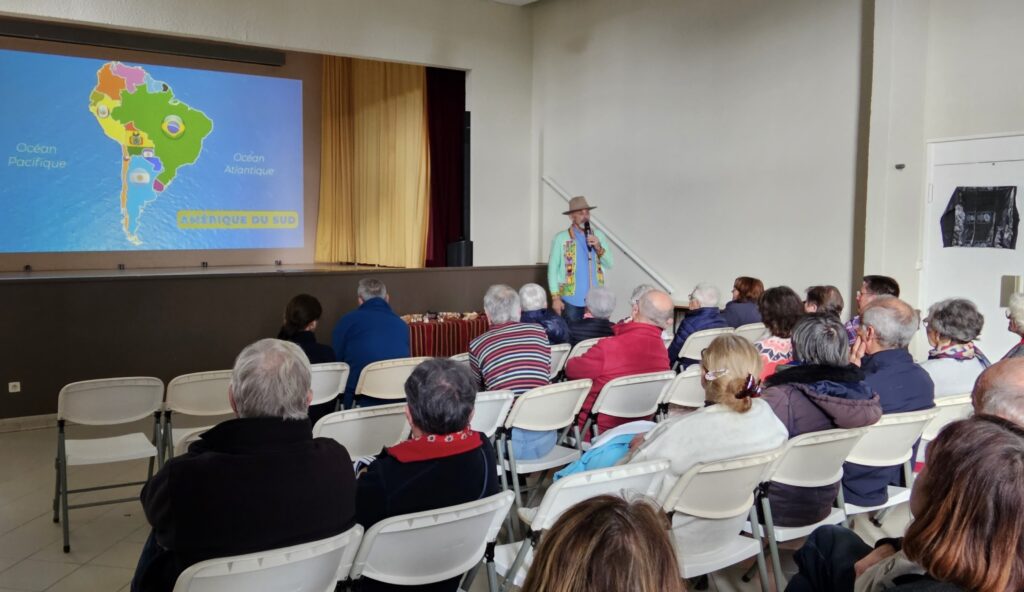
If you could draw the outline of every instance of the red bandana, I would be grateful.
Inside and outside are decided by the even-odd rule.
[[[439,435],[426,435],[408,440],[386,449],[388,454],[403,463],[429,460],[453,456],[477,449],[483,444],[480,434],[468,427],[465,430],[451,434]]]

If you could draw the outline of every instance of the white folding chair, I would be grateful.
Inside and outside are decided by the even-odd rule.
[[[699,409],[705,406],[706,395],[700,380],[701,375],[700,368],[695,366],[683,371],[676,375],[672,381],[663,388],[659,404],[660,411],[663,415],[667,413],[670,405],[675,405]]]
[[[468,352],[464,352],[448,357],[452,361],[461,364],[466,370],[470,370],[471,366],[470,357]]]
[[[173,378],[167,386],[166,400],[164,406],[163,450],[168,459],[174,456],[178,443],[185,434],[195,431],[197,427],[187,428],[172,428],[172,413],[193,416],[206,417],[227,415],[233,413],[228,394],[228,388],[232,374],[232,370],[221,370],[186,374]],[[202,430],[209,430],[213,425],[202,426]]]
[[[764,323],[759,322],[742,325],[735,329],[735,334],[753,343],[762,338],[766,335],[767,329]]]
[[[691,578],[710,573],[756,556],[762,589],[767,592],[769,586],[758,521],[754,507],[754,490],[763,480],[771,465],[782,453],[782,448],[756,455],[696,465],[679,478],[661,502],[664,510],[671,515],[676,512],[702,519],[717,520],[735,518],[747,514],[752,527],[753,539],[742,536],[738,529],[736,535],[717,548],[686,549],[673,531],[673,541],[682,578]]]
[[[580,458],[582,442],[576,420],[592,384],[590,378],[546,385],[529,390],[518,397],[499,432],[498,453],[502,486],[506,491],[509,487],[507,473],[511,472],[516,508],[520,507],[521,491],[518,476],[565,466]],[[571,428],[574,432],[577,448],[571,448],[558,444],[544,456],[538,459],[522,461],[516,460],[511,441],[511,429],[522,429],[534,431],[548,431],[567,430]],[[517,514],[512,512],[513,526],[518,527]]]
[[[58,421],[57,454],[55,465],[55,491],[53,503],[53,521],[62,523],[64,553],[70,552],[68,511],[72,509],[117,503],[137,501],[139,496],[88,503],[69,505],[69,494],[140,485],[146,481],[122,483],[71,490],[68,485],[67,470],[68,466],[100,464],[149,458],[147,481],[152,476],[155,460],[159,454],[158,448],[161,444],[160,421],[164,388],[162,381],[153,377],[126,377],[75,382],[64,386],[59,393],[57,417]],[[111,437],[84,439],[67,439],[65,431],[66,423],[98,426],[117,425],[138,421],[152,415],[154,419],[152,440],[140,432]]]
[[[967,394],[945,397],[935,399],[935,407],[938,413],[926,426],[920,438],[925,442],[929,442],[935,439],[940,431],[947,425],[956,421],[967,418],[973,413],[972,394]]]
[[[503,577],[502,591],[511,589],[512,585],[522,586],[532,561],[533,550],[539,542],[542,532],[549,529],[566,510],[580,502],[602,494],[621,495],[642,494],[654,498],[660,486],[662,476],[671,464],[666,460],[655,460],[583,472],[567,476],[554,483],[546,492],[537,508],[519,508],[519,517],[530,526],[529,536],[517,543],[510,543],[497,546],[495,550],[495,564],[497,573]]]
[[[324,404],[337,399],[338,395],[344,391],[351,370],[347,363],[339,362],[312,364],[311,387],[313,395],[310,405]],[[341,404],[339,399],[335,408],[336,412]]]
[[[415,368],[430,357],[411,357],[373,362],[364,367],[357,382],[356,391],[356,396],[365,396],[398,402],[405,400],[404,384]]]
[[[600,341],[606,337],[600,337],[598,338],[587,339],[579,342],[574,346],[572,348],[568,355],[566,362],[570,359],[576,358],[584,355]]]
[[[571,346],[568,344],[556,344],[551,346],[551,364],[550,379],[554,380],[564,368],[570,352]]]
[[[224,558],[202,561],[187,568],[178,577],[172,592],[248,592],[254,590],[287,590],[291,592],[334,592],[340,573],[344,579],[349,572],[363,534],[363,527],[357,524],[343,533],[329,538],[283,548]]]
[[[514,402],[515,396],[513,391],[497,391],[481,392],[477,394],[475,403],[474,412],[471,422],[471,428],[486,435],[488,438],[492,438],[503,423]]]
[[[888,498],[885,503],[875,506],[860,506],[846,502],[844,508],[847,517],[892,507],[909,501],[913,477],[913,473],[911,465],[914,445],[920,438],[925,428],[940,412],[934,408],[928,410],[883,415],[877,423],[867,428],[867,431],[848,456],[847,462],[874,467],[887,467],[903,465],[906,487],[888,486]],[[880,524],[883,514],[875,518],[875,524]]]
[[[353,409],[331,413],[318,420],[313,428],[313,437],[325,437],[333,439],[342,444],[353,459],[376,455],[385,447],[394,445],[408,438],[411,429],[405,415],[405,403]]]
[[[174,456],[179,456],[187,452],[190,445],[201,438],[201,436],[210,429],[209,425],[204,427],[192,428],[191,429],[185,428],[182,433],[180,433],[179,438],[174,445]]]
[[[599,435],[598,415],[603,414],[617,418],[646,419],[657,413],[661,396],[666,386],[670,384],[677,375],[671,371],[662,371],[621,377],[609,381],[601,390],[591,409],[582,431],[585,433],[592,428],[594,438]]]
[[[734,329],[730,327],[724,328],[708,329],[699,331],[693,333],[687,338],[679,352],[678,359],[674,362],[675,366],[679,366],[682,359],[700,360],[702,351],[709,346],[714,339],[722,335],[726,335],[734,333]]]
[[[389,584],[404,586],[424,585],[443,581],[464,574],[485,559],[491,591],[496,588],[493,559],[493,546],[501,525],[512,503],[512,492],[504,491],[489,497],[446,508],[391,517],[375,524],[366,532],[352,567],[351,580],[357,580],[364,577]]]

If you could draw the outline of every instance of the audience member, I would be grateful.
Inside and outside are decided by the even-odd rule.
[[[972,394],[972,400],[975,413],[999,416],[1024,427],[1024,359],[1008,359],[996,363],[981,373],[976,382]]]
[[[874,550],[850,530],[836,526],[826,526],[815,530],[795,556],[799,571],[786,587],[787,592],[918,591],[957,591],[998,592],[1024,590],[1024,521],[1019,518],[1024,508],[1024,429],[999,417],[980,415],[948,425],[928,447],[928,463],[915,481],[909,507],[914,518],[902,539],[881,539]]]
[[[1003,359],[1020,357],[1024,357],[1024,294],[1018,293],[1010,295],[1006,314],[1008,321],[1008,330],[1021,338],[1019,342],[1004,355]]]
[[[445,359],[430,359],[418,365],[405,383],[406,415],[413,432],[410,439],[382,451],[357,480],[356,519],[366,529],[387,517],[442,508],[477,500],[497,493],[499,489],[495,453],[487,437],[470,427],[477,391],[472,376],[455,362]],[[452,591],[458,590],[459,576],[436,585],[416,586],[415,590]],[[363,579],[360,590],[406,590],[411,589]]]
[[[669,364],[674,364],[685,342],[693,333],[708,329],[728,327],[727,321],[723,318],[718,308],[720,299],[720,293],[717,287],[706,283],[699,283],[689,295],[689,310],[677,329],[673,340],[668,349]],[[686,359],[681,361],[683,368],[693,364],[698,360]]]
[[[618,321],[613,329],[615,329],[619,324],[631,322],[637,310],[640,298],[648,291],[656,289],[656,287],[650,284],[638,284],[633,290],[630,297],[630,304],[631,308],[630,315]]]
[[[607,288],[599,286],[591,288],[588,292],[585,300],[586,304],[586,311],[583,319],[569,321],[570,343],[574,346],[581,341],[588,339],[608,337],[614,334],[610,317],[614,310],[616,303],[615,295]]]
[[[914,362],[907,348],[919,324],[918,313],[906,303],[893,296],[876,296],[863,310],[857,339],[851,351],[851,362],[861,367],[865,374],[865,381],[879,397],[884,414],[907,412],[927,409],[934,406],[934,385],[927,371]],[[900,483],[902,471],[900,466],[877,468],[846,463],[843,483],[846,502],[863,506],[882,505],[887,499],[887,485]]]
[[[337,359],[350,365],[350,373],[346,384],[344,400],[346,409],[353,405],[356,386],[363,369],[373,362],[410,356],[409,326],[391,310],[386,285],[378,279],[364,278],[358,283],[357,294],[358,308],[342,317],[335,326],[332,336],[332,342]],[[368,397],[362,397],[359,405],[368,406],[391,401],[382,401]]]
[[[237,416],[210,429],[182,455],[169,460],[142,490],[141,501],[152,530],[142,552],[132,584],[132,591],[171,591],[180,572],[199,561],[272,549],[330,537],[353,526],[355,514],[355,485],[348,451],[334,440],[313,437],[306,410],[312,396],[309,362],[297,344],[265,338],[245,348],[236,359],[227,395]]]
[[[669,365],[665,355],[665,349],[661,334],[662,329],[670,325],[674,309],[671,299],[666,293],[658,290],[650,290],[641,297],[633,322],[621,326],[616,335],[602,340],[583,355],[570,359],[566,365],[565,374],[571,380],[588,378],[593,380],[592,388],[585,401],[579,416],[578,425],[583,426],[600,391],[610,380],[623,376],[669,370]],[[603,431],[631,420],[600,414],[597,419],[598,428]]]
[[[824,313],[811,313],[802,318],[793,330],[793,354],[796,365],[767,379],[763,397],[786,427],[790,438],[806,433],[839,428],[850,429],[874,424],[883,415],[879,399],[865,382],[862,370],[849,362],[849,348],[844,327],[837,316]],[[801,487],[772,482],[768,492],[774,523],[779,526],[796,527],[810,525],[826,518],[841,486],[837,484],[819,487]]]
[[[845,325],[851,347],[857,336],[857,332],[861,322],[861,315],[865,309],[875,297],[888,295],[898,298],[900,294],[900,288],[895,279],[886,276],[876,275],[868,275],[863,278],[861,289],[857,291],[855,300],[857,305],[857,315],[852,317]]]
[[[930,375],[935,386],[935,398],[964,394],[970,392],[979,375],[991,364],[974,342],[982,330],[984,318],[971,301],[963,299],[948,299],[931,305],[924,321],[928,342],[932,347],[927,360],[920,364]]]
[[[831,285],[820,285],[807,288],[804,304],[805,312],[812,313],[816,312],[830,314],[840,319],[845,305],[843,297],[838,288]]]
[[[540,325],[544,328],[551,345],[569,343],[570,338],[568,325],[560,315],[556,314],[548,308],[547,293],[541,286],[535,283],[527,283],[520,288],[519,293],[522,310],[520,321],[526,323],[535,323]]]
[[[299,294],[291,299],[286,307],[284,318],[284,323],[278,334],[277,338],[295,343],[303,350],[311,364],[327,363],[336,361],[335,354],[331,346],[318,343],[314,332],[318,325],[318,321],[322,314],[322,308],[320,302],[313,296],[306,294]]]
[[[769,334],[754,344],[763,361],[762,380],[775,373],[777,367],[792,362],[792,334],[793,328],[804,313],[803,304],[798,295],[789,287],[781,286],[766,290],[759,301],[759,309],[764,323]]]
[[[761,322],[762,318],[758,308],[758,302],[764,291],[763,281],[750,277],[742,276],[735,279],[732,291],[732,300],[726,304],[722,316],[728,325],[735,328],[748,324]]]
[[[684,590],[674,549],[667,532],[667,521],[660,510],[644,500],[628,502],[617,496],[601,495],[580,502],[566,511],[544,535],[534,557],[522,589],[524,592],[680,592]]]
[[[500,284],[489,287],[484,298],[484,307],[490,326],[489,330],[469,343],[470,365],[478,384],[486,391],[509,390],[518,395],[531,389],[546,385],[550,379],[551,352],[546,333],[538,324],[518,322],[521,317],[521,306],[518,292],[506,285]],[[513,451],[517,460],[530,460],[542,457],[555,447],[557,432],[537,432],[515,429],[511,433]]]

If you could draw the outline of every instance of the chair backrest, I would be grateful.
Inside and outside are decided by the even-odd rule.
[[[644,418],[653,415],[657,410],[661,396],[666,386],[677,376],[673,371],[662,371],[615,378],[607,383],[600,392],[592,408],[593,412],[623,418]]]
[[[513,404],[515,396],[513,391],[500,391],[481,392],[477,394],[473,416],[471,422],[472,429],[485,434],[488,438],[492,437],[504,421]]]
[[[227,370],[192,373],[178,376],[168,382],[165,405],[166,410],[187,415],[200,416],[227,415],[233,412],[228,395],[228,388],[231,380],[232,370]]]
[[[350,372],[349,364],[342,362],[331,362],[311,365],[311,389],[314,394],[310,405],[322,404],[334,400],[338,394],[343,392]]]
[[[199,440],[201,436],[211,428],[211,426],[204,426],[186,431],[183,436],[180,437],[178,441],[174,446],[174,456],[179,456],[187,452],[190,445],[194,442]]]
[[[331,438],[344,445],[352,458],[375,455],[385,447],[394,445],[408,438],[411,429],[405,417],[405,404],[391,404],[341,411],[328,414],[317,421],[313,428],[313,436]]]
[[[661,502],[665,512],[675,511],[706,519],[722,519],[735,517],[747,513],[754,502],[754,489],[764,480],[773,462],[781,456],[782,448],[764,453],[714,462],[697,464],[680,477]]]
[[[471,502],[446,508],[392,517],[377,523],[366,532],[351,571],[351,578],[364,577],[394,585],[413,586],[438,582],[461,575],[481,561],[487,544],[495,540],[502,523],[512,504],[514,492],[504,491],[495,495]]]
[[[518,397],[505,421],[505,427],[539,431],[559,430],[573,424],[593,383],[590,379],[581,379],[537,387],[524,393]]]
[[[847,458],[848,462],[869,466],[885,467],[900,465],[910,459],[914,445],[921,436],[925,427],[938,413],[938,409],[932,408],[927,410],[884,415],[877,423],[869,427],[867,432],[857,444]]]
[[[361,373],[356,388],[356,394],[382,399],[405,400],[404,384],[414,369],[429,357],[412,357],[378,361],[368,364]]]
[[[664,336],[663,335],[662,340],[667,350],[670,347],[673,340],[673,336]]]
[[[819,487],[833,484],[841,480],[843,474],[842,465],[854,447],[867,431],[867,427],[855,429],[836,429],[803,434],[790,439],[786,444],[782,455],[768,472],[767,480],[798,487]]]
[[[969,417],[973,411],[972,394],[968,394],[938,398],[935,403],[938,414],[926,426],[921,437],[927,441],[932,441],[945,426],[955,421]]]
[[[339,574],[347,575],[363,534],[363,528],[358,524],[347,531],[330,538],[278,549],[231,557],[202,561],[187,568],[179,575],[174,587],[173,592],[247,592],[253,590],[287,590],[291,592],[325,592],[334,590]]]
[[[71,383],[64,386],[59,393],[57,419],[87,425],[113,425],[137,421],[153,414],[160,410],[163,402],[164,386],[160,379],[153,377],[124,377],[83,381]]]
[[[664,387],[660,403],[665,404],[672,404],[696,408],[701,408],[705,406],[706,395],[700,380],[701,374],[699,366],[694,366],[676,375],[672,381]]]
[[[530,525],[531,529],[538,532],[549,529],[565,511],[581,501],[605,494],[615,495],[638,494],[655,497],[661,482],[661,478],[670,465],[669,461],[660,459],[571,474],[557,481],[547,490]]]
[[[579,357],[585,354],[600,341],[606,337],[600,337],[598,338],[593,338],[584,340],[579,342],[574,346],[572,348],[568,356],[568,359]]]
[[[463,366],[465,369],[470,370],[471,366],[470,357],[468,352],[464,352],[462,353],[456,354],[449,357],[449,361],[450,360],[459,364]]]
[[[569,344],[556,344],[551,346],[551,365],[550,378],[554,378],[563,370],[569,355],[571,347]]]
[[[765,336],[767,332],[766,324],[759,322],[742,325],[735,329],[735,334],[746,339],[752,343],[753,343]]]
[[[719,336],[734,333],[734,329],[730,327],[723,328],[709,329],[694,332],[685,341],[678,355],[680,359],[685,358],[699,360],[704,349],[709,346],[712,341]]]

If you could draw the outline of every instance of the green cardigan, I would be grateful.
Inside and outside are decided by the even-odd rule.
[[[576,242],[572,236],[571,227],[556,234],[552,242],[548,265],[548,286],[552,296],[570,296],[575,294],[577,261]],[[605,285],[604,270],[612,268],[614,263],[609,241],[603,232],[594,227],[593,231],[604,249],[604,253],[597,261],[597,279],[598,285]]]

